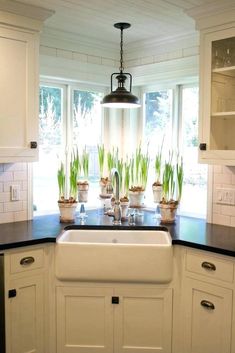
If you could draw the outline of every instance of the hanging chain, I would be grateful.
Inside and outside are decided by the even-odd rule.
[[[120,73],[123,73],[124,68],[123,67],[123,28],[121,28],[121,34],[120,49],[120,68],[119,66]]]

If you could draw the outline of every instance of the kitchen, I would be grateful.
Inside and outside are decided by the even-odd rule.
[[[99,31],[94,19],[89,34],[89,23],[85,29],[80,28],[79,36],[72,31],[74,23],[71,11],[80,9],[79,4],[38,1],[37,8],[31,7],[36,3],[28,0],[23,4],[13,1],[1,1],[2,49],[7,48],[8,56],[3,57],[3,83],[2,93],[5,97],[1,115],[0,178],[0,219],[3,244],[2,250],[6,250],[5,270],[8,275],[6,288],[10,290],[17,287],[18,280],[26,279],[23,272],[17,280],[20,271],[15,263],[19,250],[29,252],[25,247],[28,236],[35,232],[35,257],[40,263],[29,271],[30,275],[35,274],[39,282],[44,282],[44,291],[54,290],[53,266],[54,244],[49,244],[61,230],[61,224],[54,224],[54,218],[46,217],[48,229],[42,228],[39,221],[25,223],[33,217],[32,161],[37,160],[38,84],[37,67],[40,60],[39,70],[41,82],[45,85],[52,79],[59,85],[73,84],[80,81],[80,87],[96,85],[101,91],[108,93],[111,74],[119,68],[119,35],[113,24],[118,20],[129,20],[120,13],[106,24],[107,43],[103,40],[104,34],[94,40],[94,33]],[[145,23],[138,29],[138,23],[131,21],[132,27],[124,32],[124,63],[133,76],[133,91],[137,96],[148,86],[150,90],[168,88],[170,84],[188,85],[198,82],[199,68],[201,77],[200,88],[200,142],[201,146],[200,160],[211,165],[208,171],[207,222],[193,219],[190,227],[183,219],[179,221],[180,230],[176,230],[173,239],[177,245],[177,238],[186,248],[174,246],[176,257],[181,273],[174,273],[173,279],[166,291],[167,301],[174,291],[174,318],[178,317],[176,303],[180,296],[179,282],[185,283],[192,288],[191,277],[201,280],[201,276],[208,281],[201,282],[206,286],[203,290],[212,290],[208,286],[218,285],[218,296],[224,296],[226,305],[231,304],[231,309],[224,307],[220,308],[220,315],[228,310],[232,314],[230,318],[225,315],[222,328],[216,324],[218,337],[222,334],[222,343],[208,344],[206,349],[202,346],[190,348],[190,333],[187,333],[187,339],[181,341],[182,333],[176,319],[167,320],[169,326],[163,328],[164,340],[172,344],[163,345],[162,350],[166,352],[199,352],[203,350],[207,353],[214,351],[232,352],[235,348],[231,327],[233,319],[231,301],[234,295],[233,282],[233,229],[235,221],[233,195],[234,186],[233,129],[233,121],[228,116],[232,109],[224,109],[224,100],[212,101],[213,109],[218,111],[210,124],[210,99],[204,99],[210,96],[210,66],[211,55],[209,51],[211,41],[218,42],[226,38],[234,37],[234,1],[219,2],[215,1],[195,1],[195,8],[187,1],[182,2],[174,1],[167,8],[173,10],[175,16],[181,16],[183,26],[177,29],[172,25],[180,21],[173,20],[171,29],[175,35],[171,36],[164,26],[166,38],[147,38],[148,31],[144,29]],[[122,154],[125,155],[130,145],[137,147],[142,137],[142,121],[143,109],[114,112],[105,110],[103,139],[107,147],[111,148],[113,143],[121,141]],[[187,252],[187,244],[193,243],[193,236],[201,228],[212,252],[206,262],[212,263],[218,261],[216,276],[210,278],[213,268],[206,276],[196,270],[197,259],[204,253]],[[44,331],[46,337],[43,344],[39,342],[36,351],[41,352],[55,352],[55,325],[53,317],[55,310],[55,303],[50,291],[50,301],[43,305],[47,324],[37,327],[38,333]],[[16,242],[12,229],[17,233],[22,230],[22,239],[17,243],[24,248],[8,251]],[[16,338],[14,346],[7,336],[7,352],[16,352],[20,345]],[[6,332],[17,332],[17,326],[6,317]],[[11,201],[11,185],[20,187],[18,199]],[[135,17],[146,8],[146,3],[140,1],[135,7]],[[233,196],[226,202],[217,190],[222,188]],[[151,0],[147,13],[150,17],[151,10],[159,16],[158,11]],[[73,348],[64,348],[57,338],[58,352],[72,351]],[[40,249],[38,233],[42,237],[42,229],[44,233],[45,247]],[[92,10],[86,7],[80,22],[91,15]],[[14,81],[15,99],[14,105],[10,104]],[[63,20],[65,14],[71,19],[70,28]],[[197,242],[196,248],[203,249],[203,239]],[[192,17],[196,20],[196,27],[201,33],[201,39],[195,29],[195,23]],[[83,352],[86,348],[74,348],[74,351]],[[196,336],[202,333],[197,327]],[[164,11],[163,6],[161,16],[166,16]],[[47,276],[51,276],[49,281],[44,281]],[[199,39],[200,43],[200,64],[199,61]],[[223,249],[218,250],[218,242]],[[222,272],[229,274],[224,278]],[[142,48],[138,39],[142,39]],[[118,353],[122,348],[115,348]],[[38,56],[38,46],[40,41],[40,48]],[[181,252],[183,260],[179,260]],[[97,8],[97,2],[92,5]],[[187,280],[182,280],[184,274]],[[105,350],[110,353],[110,347]],[[194,345],[197,338],[193,338]],[[64,329],[58,326],[59,331]],[[190,229],[190,235],[186,230]],[[187,266],[183,266],[184,260]],[[58,301],[62,300],[60,295]]]

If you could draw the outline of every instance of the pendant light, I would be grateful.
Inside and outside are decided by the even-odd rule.
[[[120,63],[119,72],[111,74],[111,93],[104,97],[101,103],[104,107],[115,108],[136,108],[140,107],[140,103],[138,97],[137,97],[131,93],[132,83],[132,76],[130,73],[124,72],[123,61],[123,30],[132,26],[128,23],[116,23],[113,27],[120,29],[121,33],[120,52]],[[113,89],[113,80],[114,76],[118,82],[118,86],[114,92]],[[129,90],[126,89],[124,85],[129,76]]]

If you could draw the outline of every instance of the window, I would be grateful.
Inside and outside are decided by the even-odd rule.
[[[152,92],[148,92],[144,94],[145,105],[144,110],[145,117],[144,121],[143,138],[145,146],[148,146],[150,157],[150,169],[146,194],[146,203],[151,207],[155,207],[153,203],[152,188],[152,184],[155,180],[154,169],[154,160],[157,152],[163,141],[163,161],[167,158],[166,154],[171,149],[178,151],[182,154],[184,163],[184,180],[183,193],[180,205],[180,213],[186,215],[201,217],[206,217],[207,195],[207,166],[198,164],[197,162],[198,148],[198,87],[177,86],[173,89],[169,89]]]
[[[145,195],[147,205],[151,207],[155,207],[153,201],[152,189],[152,185],[155,180],[155,174],[154,167],[155,157],[158,151],[162,145],[166,147],[163,151],[163,161],[167,156],[169,146],[172,146],[173,124],[173,89],[168,89],[154,92],[149,92],[144,95],[144,124],[143,141],[146,150],[147,148],[150,156],[150,163],[148,177],[148,182]]]
[[[205,217],[207,208],[207,165],[197,163],[198,153],[198,87],[182,87],[182,118],[181,141],[181,147],[184,163],[184,182],[182,198],[180,206],[180,210],[181,214],[185,214],[189,213],[193,215]]]
[[[68,164],[69,160],[68,156],[76,144],[80,153],[85,147],[89,153],[90,161],[89,173],[90,179],[89,207],[96,204],[98,192],[98,184],[99,174],[97,152],[97,144],[101,143],[102,135],[102,125],[100,100],[102,99],[102,92],[94,92],[91,90],[79,89],[64,85],[42,84],[40,87],[39,108],[39,162],[35,163],[33,172],[34,176],[33,190],[34,200],[34,215],[45,214],[52,212],[58,212],[57,202],[58,198],[57,173],[58,167],[61,160]],[[97,191],[93,192],[94,187]],[[68,99],[71,95],[72,99]]]

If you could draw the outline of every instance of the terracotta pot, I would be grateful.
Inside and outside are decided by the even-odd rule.
[[[174,223],[175,222],[178,205],[172,204],[159,204],[160,213],[161,217],[161,223],[166,224]]]
[[[162,185],[152,185],[153,195],[154,203],[159,203],[161,201],[162,197]]]
[[[78,182],[78,201],[82,203],[82,202],[86,202],[88,201],[88,197],[89,183],[87,182]]]
[[[139,207],[143,207],[144,203],[144,201],[145,191],[129,191],[130,207],[134,208],[134,207],[138,208]]]
[[[58,206],[60,211],[60,222],[63,223],[71,223],[75,222],[77,203],[78,202],[58,202]]]

